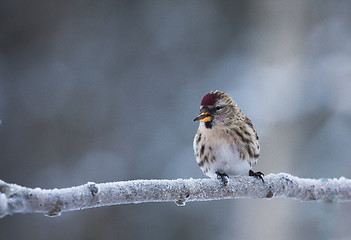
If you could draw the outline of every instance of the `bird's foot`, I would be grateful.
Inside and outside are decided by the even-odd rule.
[[[226,173],[222,173],[218,171],[216,172],[217,176],[217,180],[218,179],[222,182],[224,186],[227,186],[229,178],[229,177]]]
[[[251,170],[249,172],[249,176],[252,176],[256,178],[260,178],[264,184],[264,179],[263,178],[264,174],[261,172],[255,172]]]

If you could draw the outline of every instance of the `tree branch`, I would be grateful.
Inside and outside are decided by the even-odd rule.
[[[281,197],[290,198],[303,201],[351,201],[351,180],[342,177],[338,179],[305,179],[292,176],[288,174],[280,173],[282,174],[270,174],[264,177],[265,183],[260,180],[250,176],[231,177],[227,186],[223,186],[220,181],[209,179],[188,179],[166,180],[141,180],[125,181],[96,184],[92,182],[79,186],[69,188],[55,189],[26,188],[15,184],[10,184],[0,180],[0,217],[17,213],[43,213],[48,216],[58,216],[63,212],[89,208],[122,204],[150,202],[174,202],[178,205],[185,205],[186,202],[244,198],[266,198]]]

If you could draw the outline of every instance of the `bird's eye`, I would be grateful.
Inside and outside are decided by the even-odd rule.
[[[219,110],[223,108],[223,106],[218,106],[217,105],[216,110]]]

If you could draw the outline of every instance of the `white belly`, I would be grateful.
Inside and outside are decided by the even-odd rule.
[[[205,174],[212,178],[216,178],[217,176],[216,172],[225,173],[229,175],[233,175],[235,176],[244,174],[248,173],[251,168],[249,162],[245,159],[240,159],[240,155],[238,150],[230,144],[218,144],[213,153],[217,161],[209,163],[209,171]]]
[[[199,128],[202,134],[201,141],[197,143],[195,135],[194,142],[194,149],[196,157],[197,162],[204,173],[208,176],[212,178],[217,178],[216,172],[223,173],[229,175],[237,176],[238,175],[247,174],[252,167],[256,164],[257,159],[250,158],[246,157],[244,160],[243,154],[240,154],[239,147],[236,145],[238,144],[234,139],[227,135],[223,135],[220,131],[215,131],[206,129],[201,123]],[[201,155],[201,150],[202,145],[206,146],[206,150]],[[211,150],[208,148],[211,147]]]

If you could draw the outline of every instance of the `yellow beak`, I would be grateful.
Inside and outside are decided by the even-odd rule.
[[[198,120],[202,122],[207,122],[212,120],[212,115],[208,112],[204,112],[202,113],[196,117],[193,121],[198,121]]]

